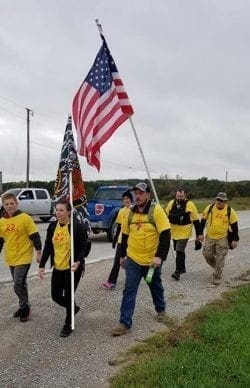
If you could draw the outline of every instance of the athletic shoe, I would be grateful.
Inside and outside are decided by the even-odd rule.
[[[121,323],[116,327],[111,330],[112,337],[113,336],[120,336],[126,334],[130,331],[130,328]]]
[[[166,313],[165,311],[161,311],[157,313],[157,317],[156,318],[158,322],[164,322],[166,319]]]
[[[116,285],[112,283],[108,282],[106,282],[102,284],[103,288],[105,288],[111,290],[111,289],[115,289]]]
[[[176,272],[172,273],[171,277],[175,279],[177,281],[181,280],[180,279],[180,274],[179,273],[175,271]]]
[[[30,318],[30,308],[28,307],[23,308],[25,309],[21,309],[20,314],[20,320],[21,322],[25,322],[29,320]]]
[[[21,314],[21,309],[19,308],[13,315],[14,318],[19,318]]]
[[[66,338],[67,337],[71,334],[73,330],[72,330],[70,325],[67,325],[65,324],[62,329],[60,333],[60,337]]]

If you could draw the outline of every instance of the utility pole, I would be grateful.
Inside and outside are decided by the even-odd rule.
[[[225,193],[227,191],[227,187],[228,177],[228,171],[226,171],[225,184]]]
[[[1,195],[3,191],[2,180],[2,171],[0,171],[0,193]]]
[[[27,113],[27,158],[26,175],[26,185],[27,189],[29,186],[29,179],[30,161],[30,114],[33,115],[33,113],[31,109],[27,108],[25,108]]]

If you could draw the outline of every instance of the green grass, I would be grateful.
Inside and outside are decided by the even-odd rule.
[[[243,210],[249,210],[250,208],[250,197],[234,197],[236,198],[231,198],[233,199],[228,201],[229,205],[234,208],[234,210],[238,211]],[[198,200],[193,200],[196,206],[199,213],[202,212],[207,205],[213,203],[214,201],[214,199],[196,199]]]
[[[250,210],[250,197],[235,197],[228,201],[231,207],[233,207],[235,211],[245,210]],[[192,199],[193,203],[194,202],[197,207],[198,212],[200,213],[204,210],[206,206],[214,202],[216,200],[213,198],[204,198],[200,199]],[[160,201],[161,205],[165,208],[168,201]]]
[[[119,374],[112,378],[110,387],[114,388],[131,387],[135,388],[148,387],[158,388],[173,387],[179,388],[184,387],[193,388],[250,387],[250,286],[246,285],[223,295],[222,299],[215,302],[188,316],[186,320],[179,326],[174,322],[170,322],[167,330],[152,337],[144,343],[133,348],[127,353],[127,360],[128,366],[122,369]]]

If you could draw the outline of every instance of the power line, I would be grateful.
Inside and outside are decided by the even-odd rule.
[[[0,108],[1,110],[6,112],[12,115],[17,117],[17,118],[25,121],[25,118],[22,117],[4,108],[0,106]]]

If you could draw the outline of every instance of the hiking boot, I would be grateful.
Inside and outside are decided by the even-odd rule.
[[[116,327],[111,330],[112,337],[113,336],[120,336],[126,334],[130,331],[130,328],[121,323]]]
[[[103,288],[110,289],[108,290],[115,289],[115,287],[116,285],[112,283],[108,282],[106,282],[102,284]]]
[[[180,279],[180,273],[175,271],[176,272],[172,273],[171,277],[175,279],[177,281],[181,280]]]
[[[221,281],[222,280],[218,277],[213,276],[212,283],[214,285],[220,285]]]
[[[20,318],[21,313],[21,309],[19,308],[13,315],[14,318]]]
[[[76,315],[80,310],[80,306],[77,306],[76,304],[74,311],[74,315]]]
[[[71,334],[73,330],[72,330],[70,325],[65,324],[62,329],[60,333],[60,337],[66,338],[67,337]]]
[[[21,322],[25,322],[29,320],[30,318],[30,308],[28,307],[23,308],[25,309],[21,309],[20,314],[20,320]]]
[[[165,311],[161,311],[157,313],[157,314],[156,320],[159,322],[164,322],[166,318],[166,313]]]

